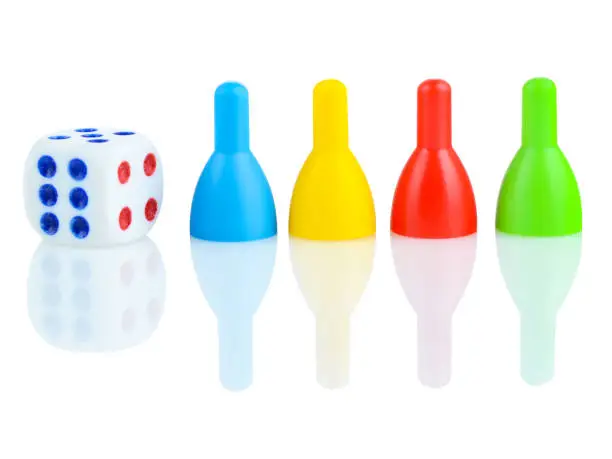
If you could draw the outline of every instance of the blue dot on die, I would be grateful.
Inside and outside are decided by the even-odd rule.
[[[88,202],[88,196],[86,192],[83,188],[77,187],[71,190],[69,196],[70,201],[72,205],[75,209],[82,210],[87,206]]]
[[[59,228],[59,221],[56,215],[52,213],[48,212],[49,213],[44,213],[41,217],[40,222],[40,226],[43,232],[48,235],[52,235],[56,234]]]
[[[117,131],[119,132],[114,132],[114,135],[123,136],[134,135],[135,133],[131,131]]]
[[[88,133],[97,131],[97,129],[95,128],[82,128],[78,129],[75,129],[75,132],[84,133]]]
[[[53,206],[57,203],[58,197],[58,193],[56,189],[53,185],[47,184],[43,184],[39,189],[39,198],[42,204],[49,207]]]
[[[60,140],[69,139],[70,137],[71,136],[61,135],[55,135],[53,136],[49,136],[48,138],[52,140]]]
[[[108,142],[108,139],[96,138],[94,139],[87,140],[89,141],[87,142],[94,143],[103,143]]]
[[[80,216],[72,218],[70,225],[71,231],[75,237],[79,239],[83,239],[87,237],[89,233],[89,225],[86,219]]]
[[[69,162],[68,170],[71,177],[76,180],[79,181],[83,180],[87,174],[87,167],[84,161],[80,159],[76,158]]]
[[[48,178],[52,178],[56,173],[57,167],[55,162],[53,158],[49,155],[45,155],[40,157],[38,161],[38,168],[39,172],[43,177]]]
[[[83,134],[81,137],[88,138],[98,138],[103,136],[103,134],[97,133],[91,133],[87,134]]]

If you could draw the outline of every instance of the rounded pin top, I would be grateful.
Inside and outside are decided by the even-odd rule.
[[[451,87],[446,81],[439,79],[431,79],[425,81],[418,86],[417,101],[417,146],[422,148],[433,149],[438,149],[451,148]]]
[[[523,87],[522,116],[522,147],[545,147],[557,145],[557,117],[556,86],[552,80],[545,78],[535,78],[526,82]]]
[[[314,141],[314,149],[327,149],[331,150],[342,149],[348,149],[348,113],[347,92],[345,86],[341,81],[330,79],[319,82],[315,87],[313,93],[313,119]]]
[[[244,86],[236,82],[227,82],[220,85],[215,92],[215,152],[228,153],[249,152],[249,110],[248,91]]]

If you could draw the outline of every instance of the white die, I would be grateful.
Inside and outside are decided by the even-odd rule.
[[[26,162],[24,188],[26,214],[31,224],[44,239],[55,243],[86,247],[115,245],[134,241],[146,235],[155,222],[161,207],[163,195],[163,175],[159,155],[150,141],[141,134],[117,129],[84,128],[58,132],[40,139],[33,147]]]
[[[97,352],[121,350],[140,344],[149,338],[156,329],[164,309],[166,277],[162,258],[156,246],[150,238],[146,237],[132,244],[103,248],[84,248],[56,245],[43,240],[33,257],[30,266],[28,280],[28,308],[30,319],[37,333],[50,345],[67,350]]]

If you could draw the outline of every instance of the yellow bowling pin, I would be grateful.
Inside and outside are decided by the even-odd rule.
[[[338,80],[324,80],[316,85],[313,96],[313,124],[314,144],[313,149],[302,168],[295,185],[291,202],[289,222],[289,232],[292,236],[312,240],[329,241],[350,240],[375,235],[376,225],[374,203],[368,182],[357,160],[349,148],[348,139],[348,109],[346,87]]]

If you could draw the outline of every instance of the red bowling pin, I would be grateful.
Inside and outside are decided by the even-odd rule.
[[[418,238],[436,239],[462,237],[475,233],[477,228],[477,219],[475,199],[469,178],[451,143],[451,88],[444,80],[427,80],[418,87],[417,136],[417,146],[404,168],[397,184],[392,207],[391,231],[399,235]]]
[[[396,188],[391,217],[392,249],[397,274],[405,294],[418,316],[418,352],[419,378],[423,384],[432,387],[440,387],[448,383],[451,373],[451,333],[452,315],[464,292],[470,278],[475,257],[477,220],[475,199],[469,178],[451,143],[451,88],[443,80],[427,80],[418,87],[417,146],[403,170]]]

